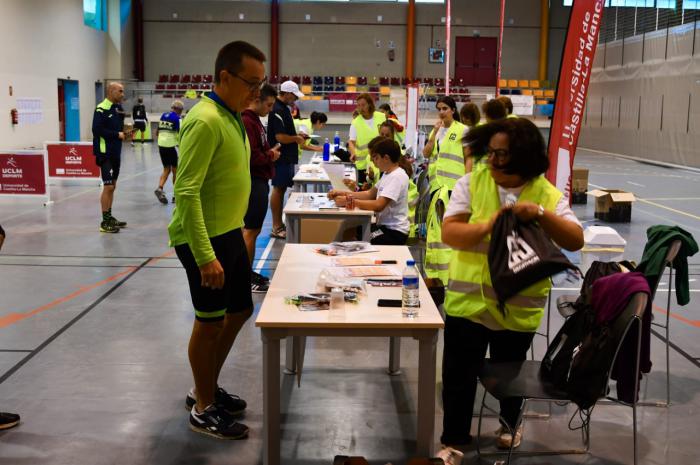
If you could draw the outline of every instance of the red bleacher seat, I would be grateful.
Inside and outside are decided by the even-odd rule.
[[[407,86],[409,83],[410,82],[408,78],[406,77],[402,77],[401,80],[401,85],[403,86]]]
[[[193,84],[195,83],[189,85],[189,88],[195,90],[199,90],[200,88],[201,87],[197,84]]]
[[[390,79],[387,77],[380,77],[379,80],[379,85],[382,86],[388,86],[390,82]]]
[[[163,94],[163,98],[168,99],[174,98],[173,97],[173,95],[171,94]]]
[[[370,86],[369,88],[369,92],[372,93],[378,93],[380,89],[379,86]]]
[[[188,74],[186,74],[182,76],[180,82],[184,83],[188,83],[191,82],[191,76]]]
[[[401,79],[397,77],[394,77],[390,78],[390,85],[393,86],[400,86],[401,84]]]
[[[357,84],[360,85],[367,85],[368,79],[367,81],[367,77],[363,76],[361,76],[357,78]]]
[[[178,83],[180,79],[180,76],[177,74],[172,74],[171,76],[170,74],[169,82],[172,83]]]
[[[338,85],[344,85],[345,83],[345,77],[343,76],[339,76],[335,77],[335,84]]]
[[[161,83],[159,83],[155,85],[155,89],[158,90],[165,90],[165,84]]]
[[[279,82],[282,83],[290,80],[290,77],[285,75],[281,76],[280,75]]]
[[[173,83],[169,84],[167,86],[168,91],[169,90],[175,90],[177,89],[177,85]]]
[[[170,77],[166,74],[160,74],[158,80],[159,83],[164,83],[168,82],[169,78]]]
[[[279,82],[279,76],[275,75],[273,75],[269,77],[268,82],[271,84],[278,84]]]
[[[179,90],[187,90],[189,86],[185,83],[180,83],[178,87]]]
[[[203,79],[202,79],[204,83],[212,83],[213,81],[213,76],[211,75],[203,75]]]
[[[293,76],[292,79],[292,81],[298,84],[302,83],[301,82],[301,77],[299,76]]]
[[[197,83],[203,82],[202,81],[202,75],[200,74],[196,74],[192,76],[192,82]]]

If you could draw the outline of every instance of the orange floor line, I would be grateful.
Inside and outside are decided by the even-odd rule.
[[[70,294],[59,298],[33,310],[21,313],[14,312],[4,316],[0,317],[0,329],[10,326],[18,322],[26,319],[55,307],[60,304],[71,300],[91,290],[118,279],[123,276],[128,275],[139,267],[134,266],[130,266],[123,271],[90,285],[82,287]],[[174,250],[170,250],[160,256],[150,260],[151,264],[174,254]]]
[[[674,313],[670,313],[670,317],[678,320],[691,326],[700,328],[700,320],[691,320],[681,316]],[[663,314],[666,315],[668,312],[664,309],[654,304],[653,305],[654,310]]]

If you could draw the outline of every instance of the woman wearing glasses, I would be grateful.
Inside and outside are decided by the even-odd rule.
[[[543,138],[537,127],[527,119],[505,119],[474,128],[464,138],[474,153],[486,153],[486,166],[462,177],[455,186],[442,226],[442,241],[454,250],[449,267],[449,283],[444,304],[446,313],[443,364],[443,394],[444,414],[442,443],[446,445],[462,445],[471,442],[470,428],[478,374],[488,348],[493,361],[523,361],[543,314],[550,285],[548,279],[537,283],[506,302],[505,313],[498,310],[493,292],[487,259],[490,236],[495,220],[504,208],[511,208],[521,221],[536,221],[558,246],[574,252],[583,246],[582,227],[561,192],[543,177],[549,165]],[[502,448],[519,447],[523,425],[516,425],[522,398],[512,398],[500,402],[500,415],[505,421],[497,432],[497,445]]]

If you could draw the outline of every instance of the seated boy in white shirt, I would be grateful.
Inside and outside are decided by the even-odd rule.
[[[409,180],[407,174],[398,164],[402,154],[399,145],[393,140],[379,136],[371,141],[368,146],[372,162],[384,174],[376,185],[367,191],[357,192],[346,192],[333,190],[328,193],[328,197],[334,200],[338,206],[356,207],[363,210],[368,210],[376,212],[376,225],[372,225],[371,243],[378,245],[405,245],[407,240],[410,226],[408,215],[408,194]]]

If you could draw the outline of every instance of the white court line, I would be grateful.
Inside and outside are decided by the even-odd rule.
[[[254,270],[256,273],[260,273],[271,251],[273,245],[276,239],[275,238],[271,238],[261,256],[258,260],[257,264]]]
[[[53,201],[54,205],[70,199],[96,190],[100,190],[103,186],[99,185],[98,186],[81,191],[63,198],[59,200]],[[3,218],[3,220],[6,224],[8,220],[17,218],[35,212],[39,210],[46,210],[46,206],[34,208],[15,215]],[[155,171],[162,171],[162,167],[158,167],[148,170],[146,170],[120,179],[118,180],[123,182],[130,180],[142,175]]]
[[[641,184],[630,181],[626,181],[627,183],[635,186],[641,187],[643,188],[647,186]]]

